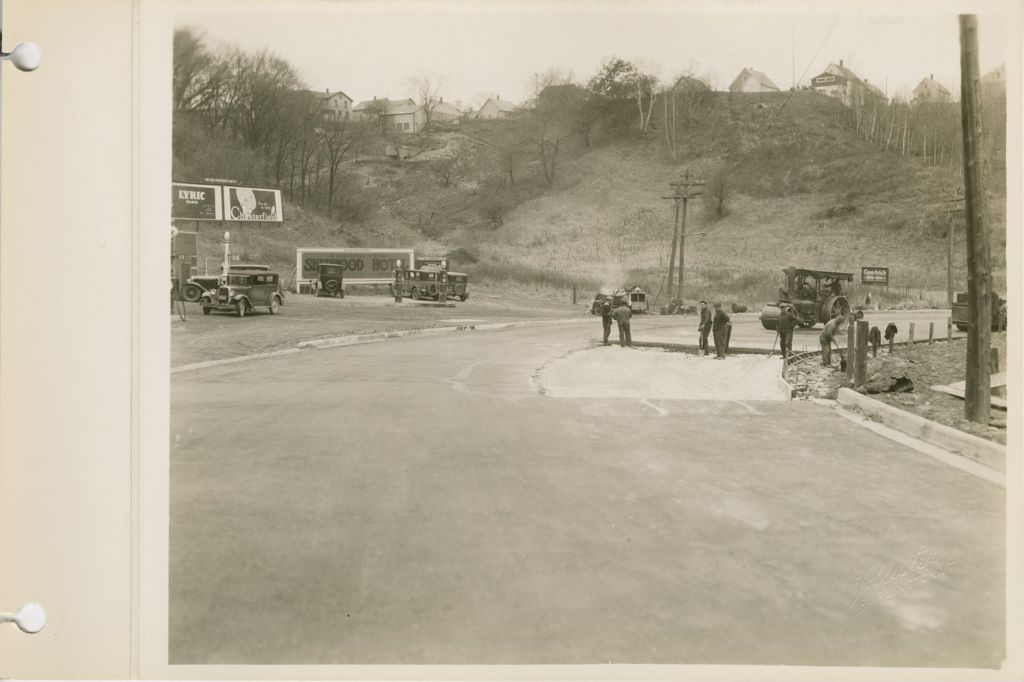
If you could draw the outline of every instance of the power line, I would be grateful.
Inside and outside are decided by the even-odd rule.
[[[801,76],[800,81],[803,81],[804,77],[816,58],[838,22],[838,17],[829,29],[816,51],[807,65]],[[795,83],[786,99],[781,106],[775,116],[763,132],[768,132],[772,127],[791,98],[796,91]]]

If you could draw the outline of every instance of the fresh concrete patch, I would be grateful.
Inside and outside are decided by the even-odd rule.
[[[556,324],[568,324],[588,321],[584,319],[571,318],[571,319],[540,320],[479,324],[468,324],[453,326],[383,332],[369,334],[351,335],[302,341],[293,348],[216,360],[187,364],[171,368],[171,375],[189,371],[219,366],[249,360],[255,360],[293,353],[309,349],[321,349],[354,345],[413,335],[431,335],[464,331],[481,331],[520,327]]]
[[[671,352],[658,348],[621,348],[617,346],[599,346],[566,355],[546,365],[537,375],[537,384],[543,394],[553,397],[584,398],[618,398],[697,400],[757,400],[780,401],[789,399],[789,394],[780,389],[778,381],[782,361],[751,355],[729,357],[720,361],[708,356]]]
[[[853,407],[865,415],[879,420],[889,427],[955,454],[980,463],[998,471],[1006,473],[1006,450],[1004,446],[961,431],[952,427],[937,423],[866,396],[847,388],[840,388],[838,394],[838,403],[843,406]]]

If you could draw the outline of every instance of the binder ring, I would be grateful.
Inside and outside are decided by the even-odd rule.
[[[0,613],[0,623],[13,622],[21,630],[26,633],[33,634],[39,632],[45,626],[46,618],[45,612],[41,605],[34,602],[26,604],[15,614]]]
[[[0,60],[11,61],[15,67],[22,71],[33,71],[41,65],[42,61],[42,51],[36,44],[29,42],[17,43],[13,50],[9,53],[0,51]]]

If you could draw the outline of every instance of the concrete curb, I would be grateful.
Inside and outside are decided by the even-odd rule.
[[[927,419],[886,404],[847,388],[840,388],[838,394],[838,402],[840,406],[853,407],[866,415],[877,419],[887,426],[903,433],[962,457],[972,460],[996,470],[1005,473],[1007,452],[1004,446]]]
[[[689,352],[696,353],[700,350],[697,344],[682,344],[669,342],[653,341],[632,341],[633,347],[647,347],[660,348],[675,352]],[[727,352],[727,355],[738,354],[750,354],[769,355],[770,353],[768,349],[745,347],[730,347]],[[609,342],[613,345],[619,345],[617,339]],[[709,355],[713,355],[715,350],[709,349]],[[597,343],[601,343],[598,339]]]
[[[796,392],[793,386],[782,376],[780,374],[777,378],[777,384],[780,391],[786,396],[788,400],[792,400],[795,398]]]
[[[321,349],[361,344],[414,335],[432,335],[464,331],[484,331],[510,328],[572,323],[590,321],[584,318],[570,318],[572,319],[534,320],[520,322],[490,323],[406,330],[399,330],[369,334],[353,335],[298,342],[295,347],[282,350],[188,364],[170,368],[170,374],[175,374],[245,361],[262,359],[294,353],[309,349]]]

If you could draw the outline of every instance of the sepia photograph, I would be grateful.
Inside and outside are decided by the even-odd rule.
[[[142,82],[170,112],[167,221],[143,229],[170,246],[169,419],[167,474],[166,665],[173,666],[392,665],[706,665],[1004,669],[1008,660],[1008,472],[1018,471],[1020,334],[1019,253],[1017,188],[1008,188],[1008,142],[1021,139],[1007,102],[1020,94],[1019,11],[1008,2],[945,4],[601,2],[236,2],[179,2],[167,27],[169,82]]]

